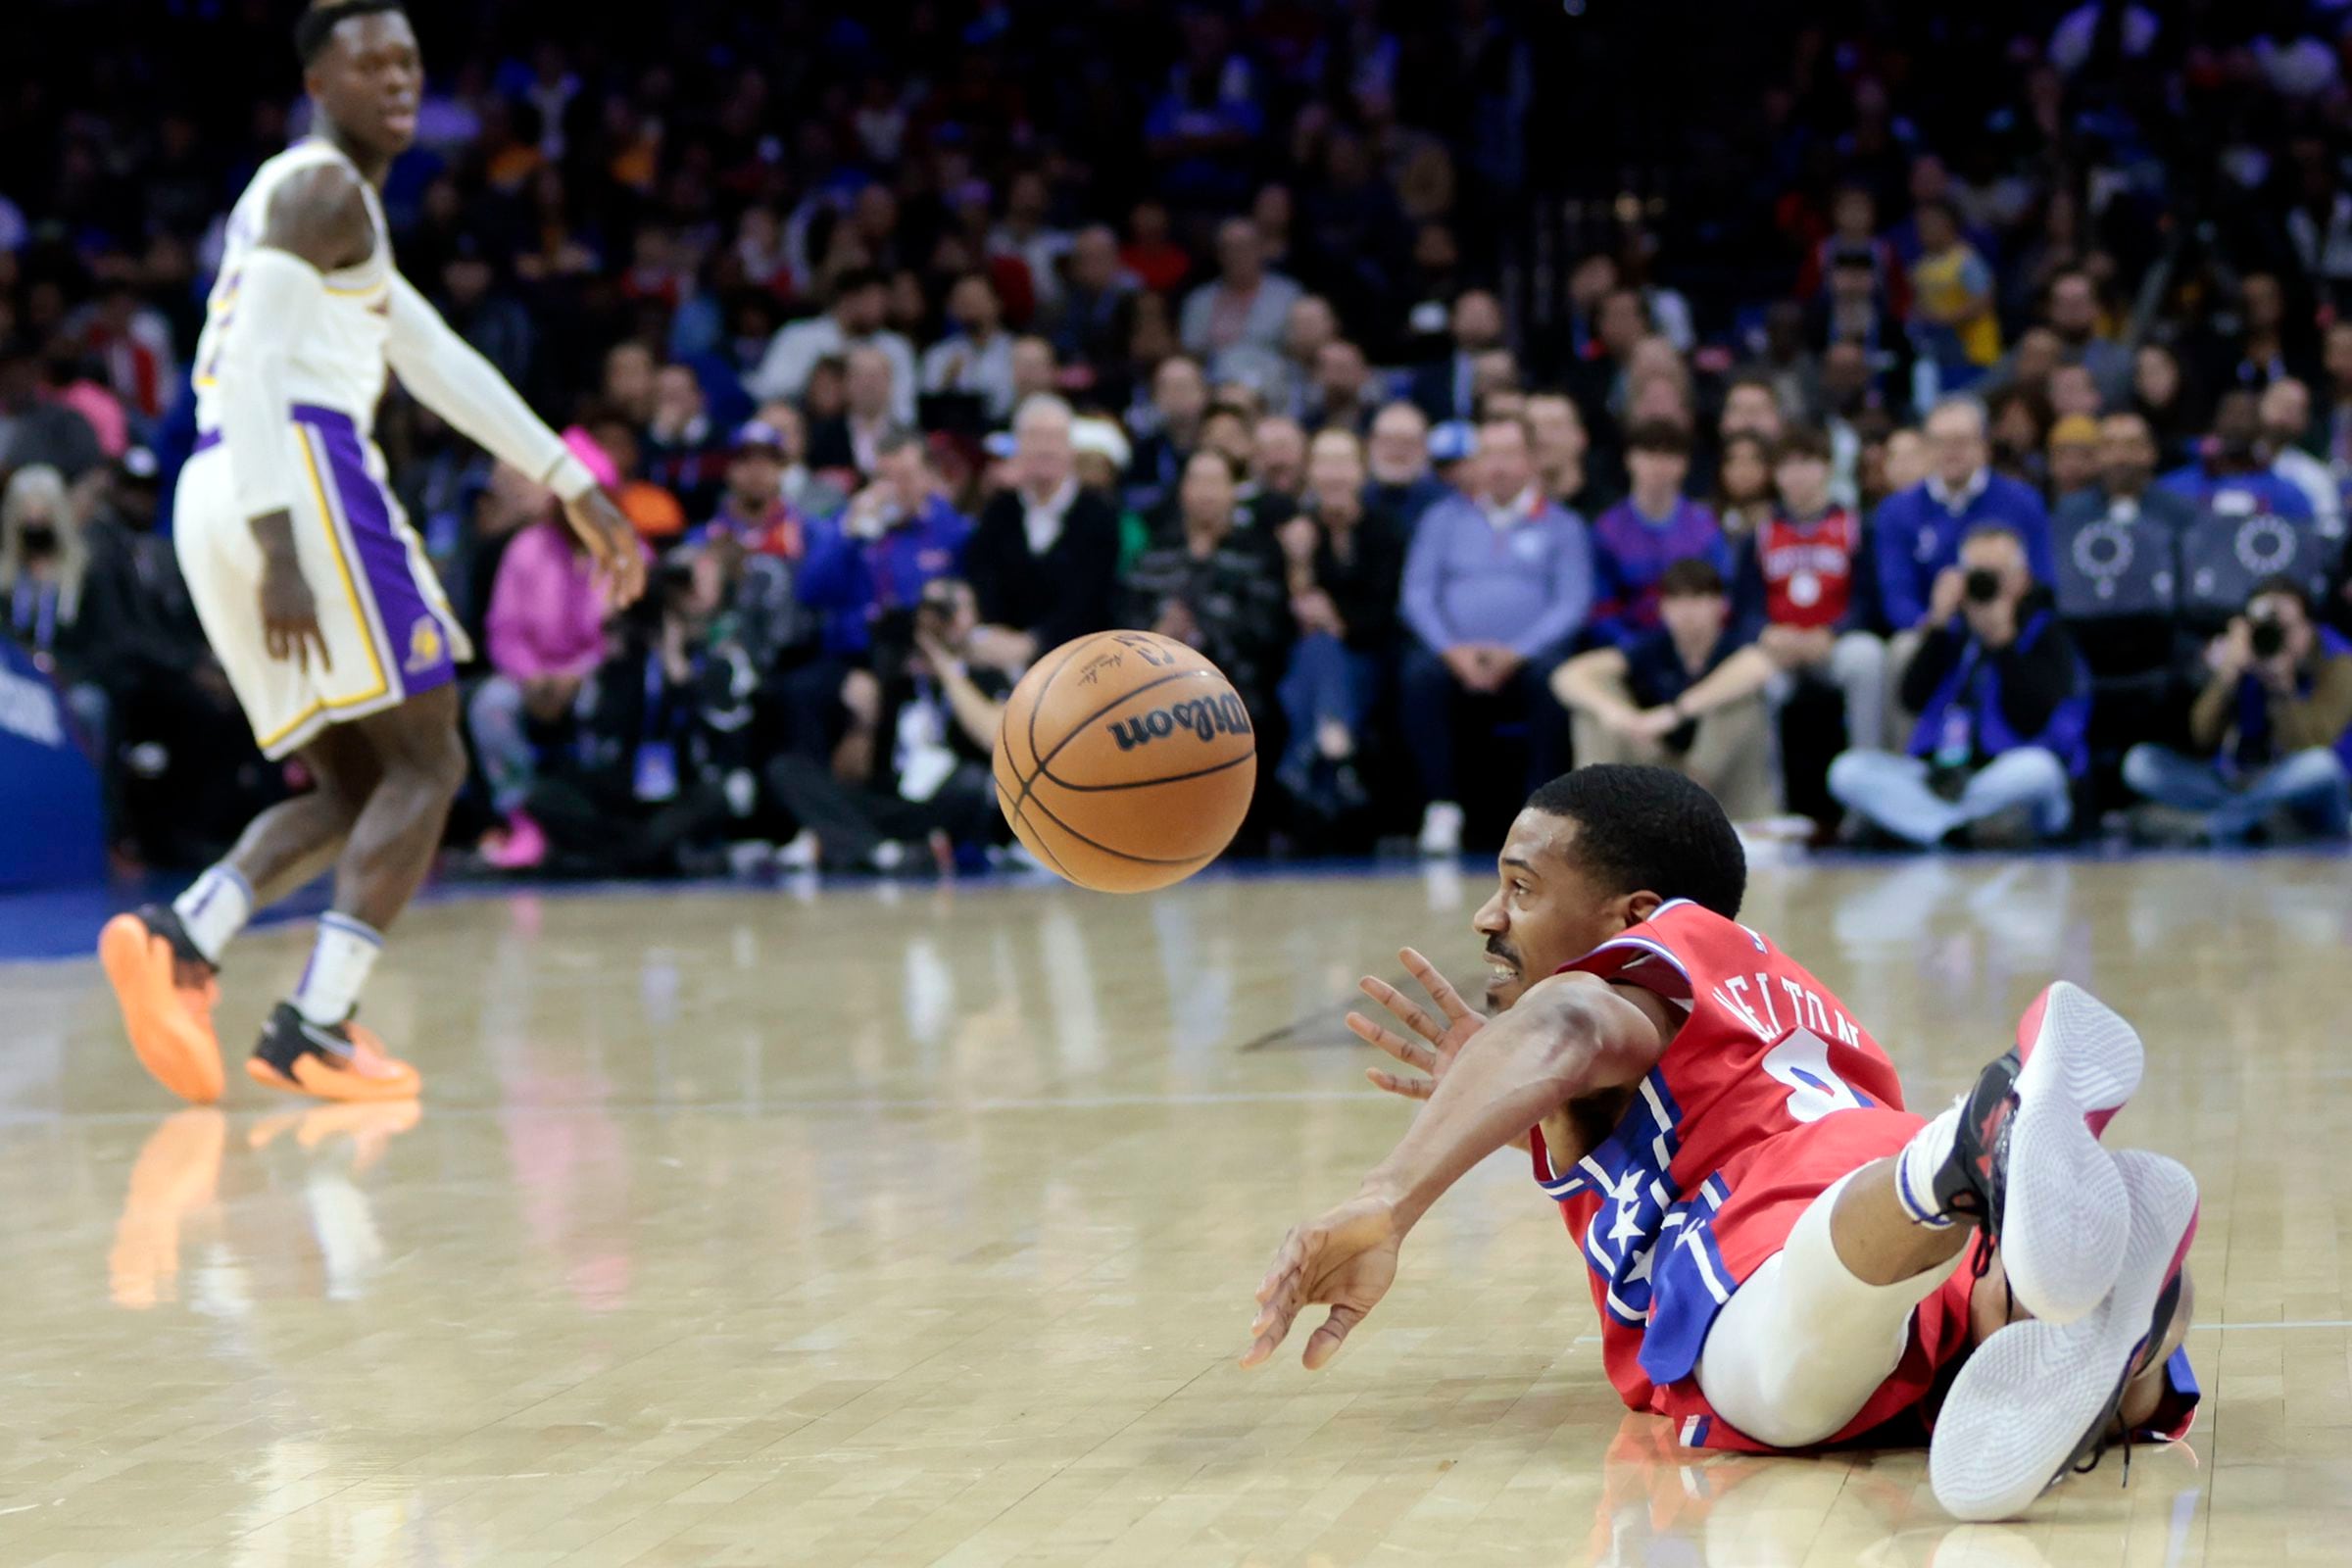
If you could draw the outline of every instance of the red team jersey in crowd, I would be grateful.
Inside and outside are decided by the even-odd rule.
[[[1770,623],[1807,629],[1837,627],[1849,610],[1855,569],[1862,544],[1861,521],[1848,510],[1834,507],[1819,522],[1803,527],[1777,515],[1758,528],[1754,546],[1765,592],[1766,614]]]
[[[1556,1201],[1584,1255],[1600,1318],[1605,1371],[1628,1406],[1676,1418],[1682,1443],[1694,1446],[1762,1448],[1714,1416],[1692,1377],[1708,1329],[1733,1291],[1781,1248],[1803,1209],[1840,1176],[1900,1149],[1924,1119],[1904,1110],[1901,1086],[1889,1058],[1828,989],[1759,933],[1688,901],[1678,901],[1563,968],[1647,989],[1689,1015],[1607,1141],[1557,1172],[1539,1131],[1533,1149],[1537,1180]],[[1933,1386],[1936,1369],[1966,1348],[1968,1269],[1919,1307],[1904,1363],[1838,1438],[1857,1436],[1917,1406]]]

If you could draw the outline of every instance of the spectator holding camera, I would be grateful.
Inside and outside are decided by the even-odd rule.
[[[871,624],[887,613],[913,609],[929,582],[957,574],[971,525],[940,489],[919,435],[904,430],[887,433],[876,447],[875,479],[851,500],[834,523],[814,540],[797,585],[803,603],[824,614],[824,651],[836,657],[858,657],[869,648]]]
[[[1862,821],[1910,844],[1929,849],[1956,842],[1964,833],[1975,844],[2051,839],[2068,831],[2073,819],[2072,779],[2086,767],[2089,683],[2074,644],[2055,613],[2051,592],[2034,578],[2024,541],[2006,525],[1984,524],[1967,534],[1957,563],[1939,572],[1932,592],[1924,638],[1902,671],[1900,701],[1920,715],[1906,756],[1855,749],[1838,756],[1828,774],[1832,796]]]
[[[1669,565],[1657,580],[1659,625],[1623,646],[1592,649],[1559,665],[1550,682],[1552,692],[1575,718],[1575,756],[1580,765],[1608,762],[1670,766],[1706,787],[1734,821],[1755,821],[1777,814],[1781,801],[1763,691],[1778,667],[1734,626],[1727,583],[1710,560],[1688,557]]]
[[[2234,844],[2273,826],[2339,839],[2352,821],[2352,642],[2315,620],[2306,591],[2290,578],[2274,577],[2257,586],[2245,610],[2206,651],[2207,679],[2189,712],[2189,740],[2199,755],[2191,756],[2150,742],[2134,746],[2124,758],[2125,782],[2160,809],[2138,813],[2133,826],[2144,837]]]
[[[1923,479],[1889,496],[1879,508],[1872,529],[1883,614],[1891,633],[1924,632],[1950,619],[1951,605],[1937,614],[1935,591],[1960,556],[1963,537],[1983,525],[1999,525],[2019,540],[2034,577],[2046,583],[2055,576],[2048,516],[2039,496],[2030,486],[1992,471],[1985,411],[1979,401],[1962,395],[1937,404],[1925,422],[1925,437],[1929,470]]]

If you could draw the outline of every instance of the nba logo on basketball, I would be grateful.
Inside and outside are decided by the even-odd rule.
[[[446,655],[446,640],[433,618],[426,614],[413,623],[405,668],[408,673],[419,673],[441,662]]]

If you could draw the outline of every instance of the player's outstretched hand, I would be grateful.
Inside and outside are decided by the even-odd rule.
[[[591,488],[576,500],[564,504],[565,520],[596,561],[600,575],[607,584],[612,608],[617,611],[635,602],[643,593],[647,575],[644,553],[634,529],[602,488]]]
[[[1383,1297],[1395,1277],[1402,1235],[1392,1204],[1380,1198],[1360,1197],[1289,1233],[1255,1295],[1260,1307],[1250,1329],[1254,1341],[1240,1361],[1246,1369],[1263,1364],[1282,1344],[1299,1310],[1312,1303],[1328,1303],[1331,1312],[1308,1339],[1301,1359],[1307,1370],[1320,1370],[1337,1353],[1347,1336]]]
[[[1350,1031],[1423,1076],[1402,1076],[1380,1068],[1368,1068],[1365,1075],[1377,1088],[1407,1099],[1428,1100],[1464,1044],[1487,1022],[1485,1016],[1469,1006],[1456,990],[1423,955],[1407,947],[1398,956],[1407,972],[1427,991],[1443,1017],[1436,1016],[1387,981],[1367,975],[1358,985],[1364,995],[1387,1009],[1420,1039],[1411,1041],[1361,1013],[1350,1011],[1345,1020]]]

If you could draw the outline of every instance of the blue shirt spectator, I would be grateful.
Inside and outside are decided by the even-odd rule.
[[[1500,645],[1529,661],[1556,649],[1583,628],[1593,598],[1593,567],[1587,528],[1575,514],[1544,500],[1531,482],[1513,495],[1449,495],[1423,514],[1407,558],[1402,596],[1403,616],[1415,635],[1435,653],[1465,645]]]
[[[875,482],[858,493],[832,523],[814,534],[797,585],[803,603],[824,614],[823,641],[827,654],[852,657],[869,650],[871,622],[890,611],[913,609],[928,582],[957,574],[972,524],[934,489],[918,437],[894,434],[881,444]]]
[[[2314,521],[2316,515],[2307,493],[2273,470],[2261,453],[2260,404],[2256,393],[2235,388],[2221,397],[2215,407],[2212,429],[2193,462],[2160,477],[2158,488],[2187,498],[2203,513],[2228,515],[2272,514],[2302,522]]]
[[[1937,575],[1958,563],[1963,538],[1981,526],[1998,524],[2016,533],[2034,578],[2045,583],[2056,577],[2048,514],[2038,494],[2028,485],[1991,471],[1984,409],[1974,399],[1958,398],[1939,405],[1925,422],[1933,471],[1925,481],[1885,500],[1874,516],[1872,533],[1882,610],[1890,631],[1906,631],[1923,624]]]

